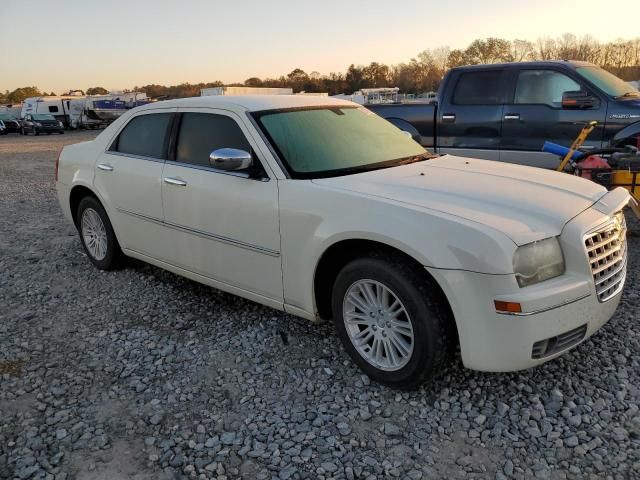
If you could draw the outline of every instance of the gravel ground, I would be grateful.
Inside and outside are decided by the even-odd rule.
[[[598,334],[571,352],[539,368],[512,374],[484,374],[465,370],[456,362],[439,379],[415,392],[401,393],[371,383],[347,359],[329,325],[316,325],[203,286],[136,261],[120,272],[100,273],[85,258],[75,231],[61,216],[53,186],[54,159],[62,145],[92,138],[92,132],[77,132],[55,137],[0,137],[0,478],[97,479],[245,478],[250,479],[382,479],[506,479],[621,479],[640,478],[640,336],[638,329],[640,298],[640,224],[630,221],[634,234],[629,238],[631,255],[626,291],[617,314]]]

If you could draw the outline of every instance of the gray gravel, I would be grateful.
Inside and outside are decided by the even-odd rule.
[[[638,326],[640,299],[640,225],[633,220],[629,276],[623,301],[613,320],[597,335],[568,354],[537,369],[511,374],[485,374],[464,370],[458,362],[434,382],[415,392],[399,393],[372,383],[348,361],[329,325],[316,325],[214,290],[136,261],[119,272],[102,273],[93,268],[82,252],[75,230],[61,217],[53,186],[53,163],[61,145],[91,138],[91,133],[79,132],[57,137],[0,137],[0,478],[95,479],[245,478],[250,479],[441,479],[565,479],[640,479],[640,337]]]

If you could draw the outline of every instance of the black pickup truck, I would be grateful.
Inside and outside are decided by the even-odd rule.
[[[602,148],[629,144],[640,147],[640,92],[619,78],[590,63],[569,61],[544,61],[470,66],[451,69],[442,82],[436,101],[430,104],[419,103],[367,105],[368,108],[408,133],[425,147],[437,152],[551,168],[558,166],[558,157],[541,151],[545,140],[569,146],[586,123],[594,120],[598,121],[598,127],[592,132],[584,146],[588,148]]]

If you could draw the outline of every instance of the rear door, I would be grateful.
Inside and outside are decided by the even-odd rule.
[[[599,122],[599,126],[592,132],[584,145],[588,148],[599,148],[602,142],[606,112],[606,102],[601,101],[595,93],[587,88],[578,77],[568,71],[547,67],[539,68],[513,69],[510,76],[511,94],[504,110],[500,160],[507,162],[546,168],[556,168],[560,160],[557,156],[542,152],[544,142],[549,141],[569,147],[586,123],[594,120]],[[583,109],[562,109],[562,98],[564,91],[585,91],[598,100],[593,108]]]
[[[464,71],[453,71],[449,80],[451,87],[445,91],[437,112],[438,124],[437,140],[440,153],[444,153],[493,160],[498,160],[503,110],[506,88],[505,68],[475,69]]]
[[[168,149],[168,137],[173,119],[173,109],[144,111],[132,117],[120,131],[106,152],[101,154],[96,163],[94,184],[109,210],[109,214],[122,247],[159,259],[165,258],[168,248],[166,231],[163,227],[164,218],[161,194],[161,182],[162,172]]]

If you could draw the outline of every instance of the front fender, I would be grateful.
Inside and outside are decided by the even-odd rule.
[[[503,233],[481,224],[458,217],[419,207],[379,200],[372,197],[325,188],[299,181],[289,181],[280,183],[280,205],[285,301],[310,313],[314,310],[313,293],[313,280],[317,265],[325,252],[333,245],[344,240],[368,240],[378,242],[401,251],[413,258],[422,265],[433,268],[474,271],[495,274],[513,274],[512,260],[516,245]]]

